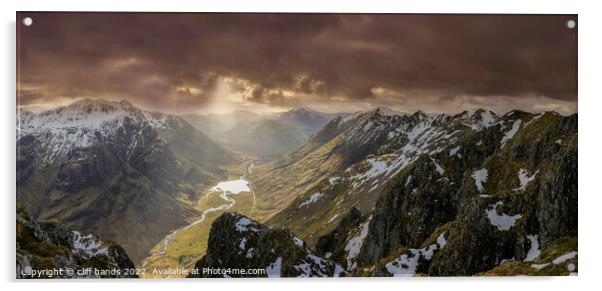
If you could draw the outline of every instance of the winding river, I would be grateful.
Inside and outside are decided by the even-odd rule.
[[[151,254],[143,260],[142,268],[145,268],[149,259],[154,258],[155,260],[159,259],[165,255],[168,249],[169,244],[176,236],[179,232],[186,230],[199,223],[203,222],[208,214],[219,211],[225,211],[231,208],[235,205],[236,201],[228,196],[233,195],[237,195],[243,192],[251,192],[253,199],[253,203],[251,213],[254,211],[256,198],[255,193],[250,182],[247,179],[247,174],[250,174],[254,163],[250,163],[247,167],[244,174],[239,179],[235,180],[221,181],[216,185],[209,189],[210,193],[220,193],[219,195],[226,203],[213,208],[211,208],[204,210],[200,217],[190,224],[175,230],[163,238],[160,242],[159,250]]]

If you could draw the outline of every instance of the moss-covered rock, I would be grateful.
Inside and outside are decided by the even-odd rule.
[[[103,242],[93,235],[84,235],[76,231],[73,231],[61,224],[53,222],[42,223],[34,221],[25,211],[20,204],[17,208],[17,219],[16,223],[17,231],[17,254],[16,258],[17,270],[16,277],[26,279],[57,278],[124,278],[137,277],[134,269],[134,265],[124,250],[120,246],[110,242]]]

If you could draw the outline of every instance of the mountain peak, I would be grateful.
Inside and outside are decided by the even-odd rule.
[[[428,117],[428,115],[422,111],[420,110],[419,110],[415,112],[411,115],[411,117],[416,118],[423,119],[427,117]]]
[[[403,115],[404,113],[387,107],[379,106],[374,110],[372,111],[382,115],[389,116],[399,115]]]

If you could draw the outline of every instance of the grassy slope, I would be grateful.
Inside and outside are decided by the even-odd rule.
[[[150,278],[173,277],[184,277],[184,275],[178,276],[164,276],[153,273],[153,269],[182,268],[192,268],[197,260],[201,259],[207,248],[207,242],[212,222],[224,211],[216,211],[207,215],[204,221],[178,233],[175,237],[168,245],[166,254],[162,256],[158,256],[150,257],[146,266],[147,273],[143,277]],[[219,197],[219,193],[210,193],[206,189],[198,191],[202,193],[198,201],[182,200],[201,212],[202,211],[227,203],[223,199]],[[227,210],[254,217],[252,214],[253,196],[248,192],[244,192],[237,195],[228,196],[236,201],[233,207]],[[250,160],[228,169],[228,179],[238,179],[244,172]],[[162,242],[159,242],[151,251],[151,253],[158,251]],[[191,218],[190,222],[193,222],[195,218]]]

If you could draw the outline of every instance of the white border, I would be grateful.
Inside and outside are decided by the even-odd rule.
[[[517,287],[521,289],[564,290],[598,285],[597,274],[602,264],[600,227],[599,223],[602,192],[599,181],[602,145],[600,141],[602,123],[598,117],[602,114],[600,80],[602,46],[600,41],[602,12],[597,1],[580,1],[458,0],[401,1],[307,0],[266,0],[262,1],[228,0],[215,1],[167,0],[128,1],[108,0],[101,1],[55,0],[51,1],[35,0],[8,1],[0,1],[0,14],[2,18],[2,54],[0,86],[3,90],[2,105],[2,135],[0,163],[2,167],[0,180],[4,188],[2,210],[0,270],[3,288],[26,290],[54,289],[69,290],[105,290],[113,287],[124,288],[143,288],[147,290],[164,290],[173,284],[180,288],[225,289],[245,290],[249,289],[284,288],[288,290],[310,290],[317,287],[334,288],[348,288],[352,290],[382,290],[424,288],[436,288],[442,290],[511,290]],[[302,280],[220,280],[172,281],[168,280],[106,281],[107,285],[89,281],[47,282],[14,282],[14,257],[15,125],[15,14],[16,10],[23,11],[188,11],[221,12],[378,12],[397,13],[538,13],[579,14],[578,26],[579,34],[579,119],[581,135],[579,149],[579,224],[581,232],[579,239],[579,277],[545,278],[476,278],[350,279]]]

